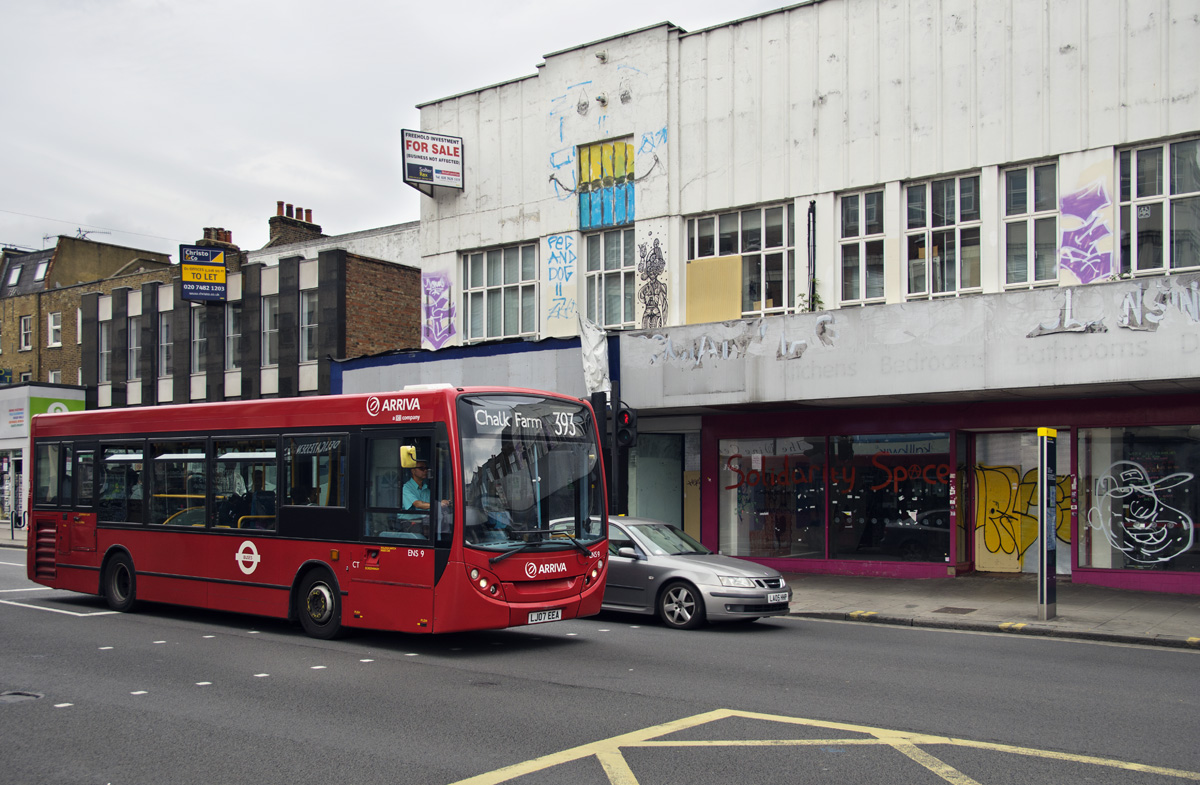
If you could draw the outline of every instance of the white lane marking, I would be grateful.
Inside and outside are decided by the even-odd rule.
[[[0,562],[0,565],[19,567],[23,567],[27,566],[23,563]]]
[[[200,682],[196,682],[196,686],[208,686],[212,685],[212,682],[204,681]]]
[[[257,678],[260,678],[269,677],[269,673],[261,673],[253,675]]]
[[[372,659],[360,659],[361,664],[362,663],[370,663],[375,661]]]
[[[59,704],[55,704],[54,707],[57,708],[62,708],[74,706],[73,705],[72,703],[61,703]]]
[[[419,656],[419,654],[417,653],[406,653],[405,656],[412,657]]]
[[[140,691],[133,691],[129,694],[134,695],[141,695],[148,694],[148,691],[142,690],[138,690]]]
[[[38,591],[43,589],[47,587],[35,587],[33,588],[26,588],[16,589],[0,590],[0,593],[27,592]]]
[[[311,669],[315,670],[322,669],[326,669],[327,666],[322,665],[319,665],[315,666],[311,666]]]
[[[109,615],[113,615],[117,613],[116,611],[100,611],[84,613],[76,612],[53,608],[49,608],[8,600],[0,600],[0,604],[5,604],[15,606],[50,612],[60,613],[77,617],[85,617]]]
[[[101,649],[99,650],[111,650],[115,647],[111,646],[104,646],[99,648]]]
[[[217,637],[214,635],[204,635],[203,638],[207,639],[211,639]]]

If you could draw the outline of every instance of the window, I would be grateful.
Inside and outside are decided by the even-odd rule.
[[[278,295],[263,296],[261,301],[262,311],[262,342],[261,361],[263,366],[278,366],[279,358],[278,332],[279,328],[279,310]]]
[[[207,310],[205,306],[193,306],[191,310],[190,369],[193,374],[204,373],[207,356]]]
[[[53,384],[61,384],[62,374],[62,370],[50,370],[48,373],[48,383]]]
[[[110,320],[99,323],[98,346],[98,383],[111,383],[112,379],[112,324]]]
[[[873,300],[881,300],[884,296],[884,225],[883,190],[842,196],[840,200],[841,301],[845,304]]]
[[[240,369],[242,361],[241,350],[241,334],[242,302],[228,302],[225,307],[225,342],[224,367],[227,371]]]
[[[140,443],[132,445],[103,445],[100,449],[99,476],[100,486],[96,501],[98,519],[107,522],[142,523],[145,499],[144,484],[147,479],[143,471],[143,448]]]
[[[586,314],[588,319],[604,327],[630,327],[634,325],[636,267],[634,235],[632,228],[587,235],[585,239],[586,251]]]
[[[740,255],[742,259],[742,313],[747,317],[795,311],[797,303],[795,264],[795,233],[794,204],[755,208],[688,220],[688,259],[716,256]]]
[[[309,435],[288,437],[284,443],[284,473],[288,487],[288,496],[284,503],[293,505],[343,507],[347,506],[345,466],[347,450],[347,434],[332,435]]]
[[[127,379],[136,380],[141,378],[140,370],[142,354],[140,326],[141,316],[129,316],[127,320],[127,340],[128,344],[127,361]]]
[[[1077,546],[1079,566],[1089,568],[1200,572],[1200,538],[1194,537],[1194,524],[1200,514],[1200,429],[1187,424],[1171,426],[1081,429],[1078,436],[1079,535]]]
[[[1195,267],[1200,265],[1200,138],[1170,144],[1120,152],[1120,189],[1121,273]]]
[[[215,471],[208,489],[213,526],[228,528],[274,530],[279,503],[276,459],[277,449],[275,439],[252,438],[214,441]]]
[[[1044,164],[1006,170],[1003,175],[1005,215],[1004,232],[1005,283],[1009,285],[1057,281],[1057,218],[1058,210],[1056,164]]]
[[[56,443],[43,443],[35,445],[35,468],[33,498],[34,504],[43,505],[57,505],[66,486],[63,478],[62,455],[62,446]],[[69,503],[69,498],[64,500]]]
[[[318,294],[316,290],[308,290],[300,292],[300,362],[315,362],[318,358]]]
[[[586,231],[633,224],[635,216],[634,146],[626,140],[585,145],[578,148],[577,187],[580,231]]]
[[[62,324],[62,316],[61,312],[49,313],[47,319],[47,347],[60,347],[62,344],[61,340]]]
[[[174,441],[154,443],[151,447],[152,465],[150,517],[149,523],[186,526],[203,526],[205,522],[205,499],[207,491],[205,442],[201,440],[191,441]]]
[[[33,346],[33,324],[31,315],[25,315],[20,317],[19,326],[20,324],[20,349],[23,351],[31,350]]]
[[[172,314],[168,312],[161,312],[158,317],[158,376],[162,378],[171,376],[173,372]]]
[[[28,382],[32,381],[32,372],[21,372],[19,379],[20,382]]]
[[[909,297],[932,296],[980,290],[980,230],[979,175],[973,175],[910,185],[905,188],[907,217],[906,232],[908,292]]]
[[[6,285],[10,287],[18,284],[22,268],[21,266],[16,266],[10,269]]]
[[[77,308],[76,319],[76,331],[77,345],[82,345],[83,329],[82,308]]]
[[[468,341],[534,335],[537,330],[537,252],[535,243],[466,254],[462,256],[464,288],[463,303],[466,320]]]
[[[45,260],[38,263],[35,270],[35,281],[40,282],[45,280],[48,271],[49,260]]]

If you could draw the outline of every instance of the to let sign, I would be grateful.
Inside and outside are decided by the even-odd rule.
[[[182,296],[183,300],[202,301],[226,301],[226,270],[223,250],[216,248],[180,245],[180,255],[182,274]]]

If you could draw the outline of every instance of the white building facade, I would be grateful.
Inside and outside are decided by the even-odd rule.
[[[640,409],[641,436],[630,460],[630,511],[679,522],[715,549],[792,570],[930,577],[970,571],[1030,571],[1037,563],[1037,428],[1057,429],[1057,561],[1077,581],[1200,593],[1200,405],[1200,23],[1194,4],[1177,0],[815,0],[692,33],[666,23],[547,55],[535,75],[424,104],[421,130],[463,138],[463,189],[437,189],[422,205],[419,248],[424,279],[449,286],[449,297],[426,287],[425,348],[578,335],[580,315],[619,335],[613,373],[625,402]]]

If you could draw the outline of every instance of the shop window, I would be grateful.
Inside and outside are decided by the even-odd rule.
[[[633,327],[634,323],[636,267],[634,229],[622,229],[587,235],[584,239],[586,248],[586,313],[588,319],[606,328]]]
[[[577,155],[577,187],[580,231],[586,231],[634,224],[635,215],[634,146],[627,141],[621,140],[580,146]]]
[[[896,560],[938,562],[949,562],[951,521],[950,479],[952,474],[949,435],[944,433],[903,434],[831,437],[829,448],[829,556],[834,559],[857,560]]]
[[[908,185],[905,189],[906,223],[905,237],[907,272],[907,291],[910,299],[981,291],[980,266],[980,232],[979,175],[970,175]]]
[[[1057,166],[1051,163],[1006,170],[1003,175],[1005,215],[1004,231],[1005,281],[1007,285],[1049,282],[1057,281],[1058,204],[1057,193]]]
[[[804,297],[797,289],[794,204],[759,207],[688,219],[688,260],[710,257],[740,257],[742,273],[741,288],[741,311],[744,319],[779,313],[791,313],[807,307]]]
[[[1200,138],[1120,152],[1120,191],[1121,273],[1173,270],[1200,266]]]
[[[1078,438],[1078,492],[1078,565],[1086,568],[1200,572],[1200,538],[1195,537],[1195,523],[1200,512],[1200,425],[1167,427],[1081,429]]]
[[[461,259],[463,267],[463,310],[467,327],[467,341],[475,341],[536,335],[537,329],[537,289],[538,269],[536,244],[526,244],[464,254]]]
[[[973,470],[975,543],[974,562],[977,570],[984,572],[1016,572],[1037,573],[1039,557],[1039,517],[1037,499],[1039,460],[1039,438],[1035,431],[977,434]],[[1069,574],[1071,570],[1070,547],[1071,538],[1070,515],[1071,484],[1069,430],[1059,428],[1056,443],[1056,541],[1057,574]]]
[[[742,557],[825,559],[826,442],[824,437],[774,439],[720,439],[720,552]]]
[[[859,304],[872,301],[881,302],[884,296],[884,225],[883,190],[845,196],[840,197],[841,304]]]

